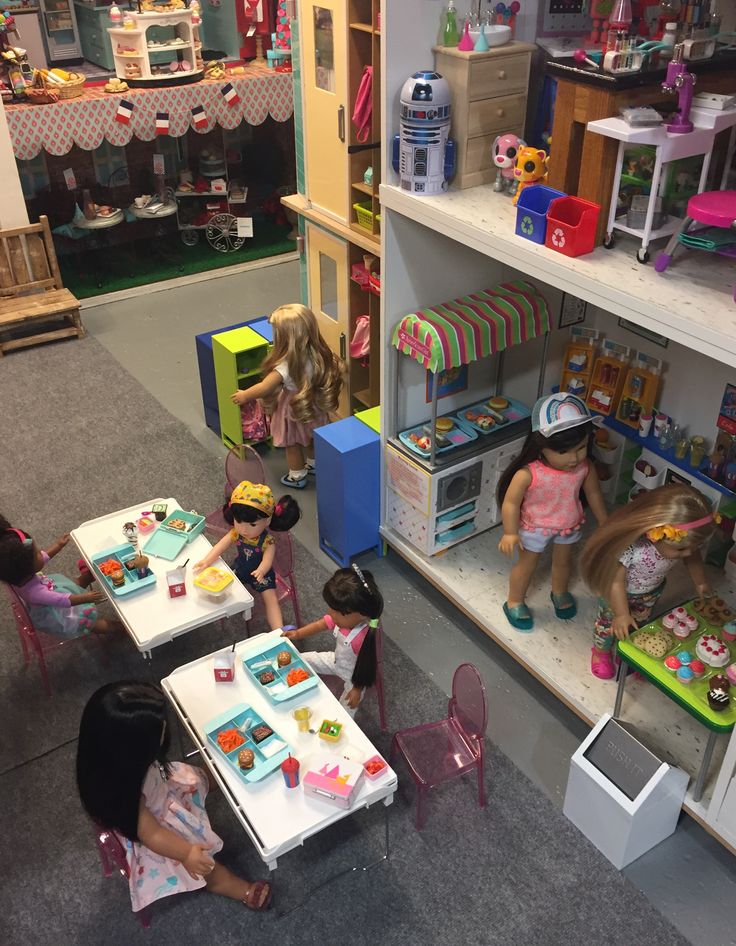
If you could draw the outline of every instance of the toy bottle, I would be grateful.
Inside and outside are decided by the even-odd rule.
[[[88,220],[95,220],[97,216],[94,203],[92,200],[89,189],[83,189],[83,211],[84,217]]]
[[[281,763],[281,770],[284,778],[285,784],[287,788],[296,788],[299,784],[299,761],[290,755]]]
[[[609,26],[611,29],[628,31],[632,21],[632,13],[631,0],[615,0],[609,19]]]
[[[457,15],[456,11],[455,0],[449,0],[448,7],[446,13],[446,17],[443,36],[443,45],[449,47],[457,47],[459,40],[459,35],[457,25]]]

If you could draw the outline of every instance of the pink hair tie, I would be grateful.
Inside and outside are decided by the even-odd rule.
[[[15,533],[18,538],[23,546],[26,547],[32,545],[32,539],[20,530],[12,527],[8,527],[5,532]]]
[[[274,511],[276,515],[281,515],[281,514],[283,510],[283,506],[280,502],[275,505]]]

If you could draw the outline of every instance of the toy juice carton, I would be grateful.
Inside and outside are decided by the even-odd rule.
[[[216,654],[214,658],[214,672],[215,680],[219,682],[232,682],[234,678],[235,660],[235,654],[233,650],[229,650],[222,653]]]
[[[181,568],[175,568],[166,572],[167,583],[170,596],[173,598],[186,595],[186,583],[185,585],[186,576],[185,569]]]
[[[325,801],[336,807],[348,809],[353,802],[363,781],[365,772],[363,764],[327,753],[323,756],[319,755],[314,757],[302,781],[305,794]]]

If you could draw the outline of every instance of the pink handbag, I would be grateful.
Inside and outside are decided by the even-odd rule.
[[[356,128],[356,138],[359,143],[365,143],[368,139],[371,129],[372,107],[372,88],[373,66],[366,65],[358,88],[352,120]]]
[[[349,346],[350,357],[354,359],[361,359],[364,366],[368,365],[368,359],[370,348],[370,317],[366,315],[357,316],[354,333]]]
[[[245,441],[253,441],[253,442],[265,440],[270,435],[270,425],[267,417],[260,402],[256,400],[247,402],[241,407],[242,425],[243,437]]]

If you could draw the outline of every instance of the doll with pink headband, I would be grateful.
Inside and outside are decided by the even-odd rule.
[[[687,484],[671,484],[641,493],[631,502],[615,511],[586,543],[581,562],[582,575],[591,590],[599,595],[599,608],[594,630],[591,664],[591,673],[602,680],[615,677],[613,646],[615,639],[624,640],[631,630],[647,622],[664,588],[666,575],[678,560],[682,560],[699,596],[711,595],[699,550],[711,537],[720,519],[702,494]]]

